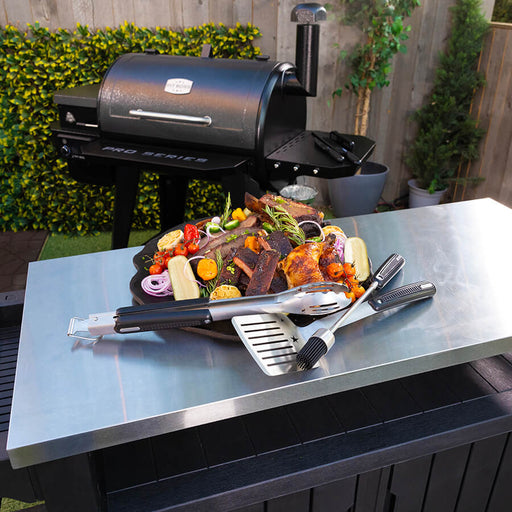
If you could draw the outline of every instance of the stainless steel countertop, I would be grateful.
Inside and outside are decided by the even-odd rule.
[[[344,327],[337,334],[337,342],[315,370],[274,377],[265,376],[240,342],[222,341],[178,330],[108,336],[93,346],[73,350],[74,341],[65,335],[71,317],[112,310],[133,303],[128,284],[135,271],[131,261],[139,247],[30,263],[7,448],[14,469],[223,419],[510,351],[512,347],[511,294],[512,210],[488,198],[452,204],[333,220],[350,235],[365,238],[373,265],[378,265],[394,251],[406,257],[406,266],[387,288],[423,279],[433,280],[438,290],[434,299],[372,316]]]

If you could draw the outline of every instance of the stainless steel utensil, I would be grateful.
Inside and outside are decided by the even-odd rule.
[[[299,327],[293,323],[289,317],[283,314],[258,314],[247,316],[238,316],[233,318],[232,322],[240,338],[262,371],[269,376],[275,376],[302,370],[297,363],[297,354],[306,344],[308,339],[320,328],[325,328],[332,324],[332,317],[325,317],[303,327]],[[345,325],[362,319],[379,312],[433,296],[436,291],[435,286],[430,281],[422,281],[400,287],[380,294],[372,298],[360,306],[357,311],[344,321]],[[318,366],[318,360],[312,367]]]
[[[329,328],[322,328],[317,331],[311,336],[306,344],[297,354],[297,362],[300,368],[305,369],[311,369],[316,363],[333,345],[335,340],[334,333],[363,302],[377,289],[383,288],[401,269],[404,265],[405,261],[403,257],[397,254],[392,254],[379,268],[372,277],[370,284],[363,295],[356,300],[351,307],[346,310]]]
[[[276,294],[210,301],[206,298],[118,308],[115,312],[92,314],[86,319],[72,317],[68,330],[68,336],[83,339],[96,339],[106,334],[135,332],[204,325],[216,321],[229,319],[237,315],[248,315],[262,313],[289,313],[318,316],[331,314],[341,310],[350,304],[350,299],[346,299],[345,292],[349,290],[345,285],[333,282],[318,282],[304,285]]]

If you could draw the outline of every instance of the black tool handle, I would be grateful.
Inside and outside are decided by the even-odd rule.
[[[376,311],[380,312],[389,309],[427,298],[432,297],[436,292],[435,285],[429,281],[419,281],[421,282],[412,283],[377,295],[368,300],[368,304]]]
[[[116,314],[118,315],[139,314],[147,311],[151,312],[159,310],[169,311],[185,309],[199,309],[208,307],[209,301],[208,297],[203,298],[183,300],[175,301],[177,300],[170,300],[157,303],[153,303],[141,305],[121,307],[116,310]]]
[[[115,322],[114,330],[119,333],[150,331],[173,328],[188,327],[209,324],[212,320],[210,312],[208,308],[194,309],[179,309],[171,307],[169,308],[156,308],[152,310],[145,310],[138,312],[123,313],[118,310],[114,318]],[[128,308],[119,308],[122,309],[130,309]]]
[[[345,135],[337,131],[331,131],[329,135],[329,137],[337,143],[349,150],[351,150],[355,147],[355,142],[351,139]]]
[[[377,289],[380,289],[387,285],[390,280],[401,270],[405,263],[405,259],[400,255],[395,253],[386,259],[386,260],[376,271],[373,276],[373,282],[377,282]]]
[[[332,149],[326,144],[321,140],[317,138],[314,138],[314,141],[315,145],[328,154],[334,159],[339,162],[343,162],[345,159],[345,157]]]

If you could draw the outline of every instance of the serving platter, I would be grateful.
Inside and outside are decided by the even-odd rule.
[[[158,240],[167,233],[178,229],[182,230],[187,222],[185,222],[162,232],[148,241],[138,253],[133,257],[132,261],[136,271],[132,277],[129,285],[132,296],[135,302],[139,305],[161,303],[175,300],[171,296],[161,297],[155,297],[144,292],[141,285],[142,280],[149,275],[148,269],[151,264],[151,260],[157,249]],[[213,323],[207,326],[201,327],[185,327],[181,329],[191,332],[196,332],[200,334],[207,334],[212,338],[231,341],[241,341],[230,321],[226,320]]]
[[[163,231],[148,241],[136,255],[132,259],[136,271],[130,281],[130,290],[135,302],[140,305],[162,303],[174,300],[172,296],[168,296],[158,297],[147,294],[143,289],[141,284],[143,279],[149,275],[148,270],[152,263],[152,259],[157,249],[158,241],[166,234],[174,230],[183,229],[186,224],[190,222],[195,224],[200,221],[188,221],[180,224]],[[224,321],[217,321],[202,327],[188,327],[182,328],[190,332],[207,333],[209,336],[222,339],[226,339],[234,341],[241,341],[235,328],[229,319]],[[320,319],[320,317],[312,317],[308,315],[293,314],[289,314],[288,318],[297,328],[306,327],[314,321]],[[372,272],[372,263],[369,258],[370,276],[366,282],[361,284],[365,287],[367,282],[371,280]]]

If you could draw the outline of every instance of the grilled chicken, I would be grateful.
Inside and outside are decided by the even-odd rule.
[[[324,249],[324,243],[319,243],[311,242],[299,246],[292,250],[285,259],[281,261],[280,266],[284,273],[289,287],[290,288],[313,282],[321,282],[325,280],[319,266],[319,261]]]
[[[328,281],[332,280],[327,271],[327,267],[332,263],[339,263],[341,260],[334,246],[336,238],[334,235],[329,235],[324,242],[317,243],[311,242],[301,245],[292,250],[284,260],[280,263],[280,267],[284,272],[289,288],[298,286],[314,282]]]

